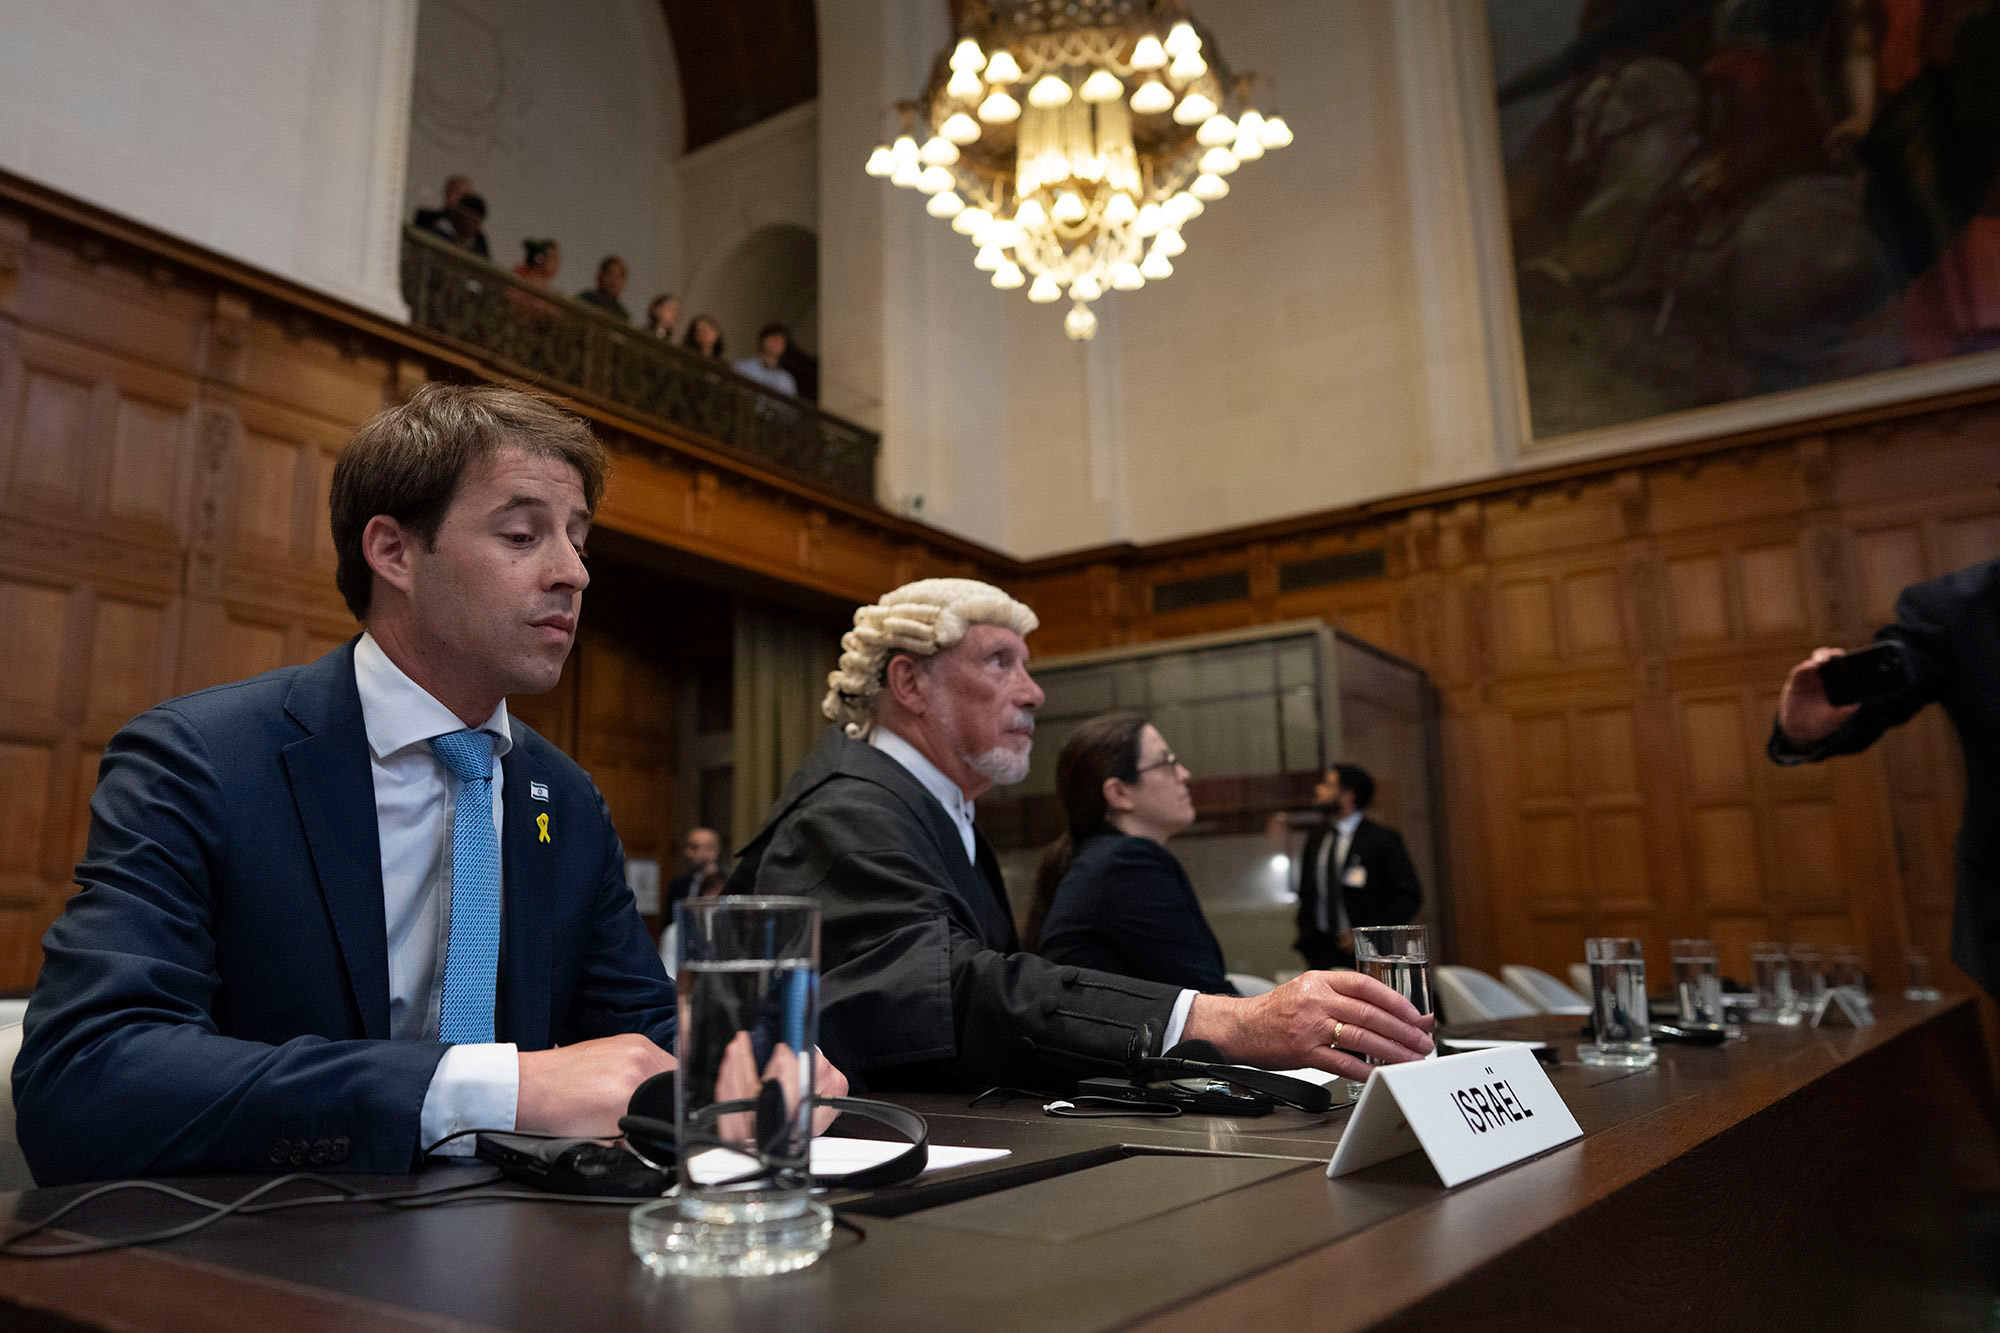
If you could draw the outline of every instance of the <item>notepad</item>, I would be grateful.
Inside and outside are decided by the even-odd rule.
[[[843,1175],[889,1161],[909,1147],[906,1142],[871,1140],[830,1136],[813,1139],[810,1168],[816,1176]],[[725,1149],[713,1149],[698,1156],[690,1163],[690,1172],[698,1183],[711,1184],[755,1171],[756,1163],[750,1156]],[[1004,1157],[1011,1151],[1003,1148],[958,1147],[930,1144],[924,1174]]]

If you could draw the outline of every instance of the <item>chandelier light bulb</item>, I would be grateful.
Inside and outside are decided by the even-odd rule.
[[[1055,74],[1045,74],[1032,85],[1027,96],[1028,105],[1040,109],[1054,109],[1068,104],[1072,97],[1072,91],[1068,83]]]
[[[1011,261],[1007,261],[995,272],[991,282],[995,288],[1006,290],[1016,289],[1024,285],[1026,279],[1019,265]]]
[[[985,66],[984,77],[991,84],[1005,84],[1019,81],[1022,77],[1022,72],[1014,56],[1008,50],[1002,49],[993,54]]]
[[[890,180],[892,185],[901,188],[916,188],[921,180],[923,170],[913,154],[910,158],[896,161]]]
[[[998,273],[1008,262],[1003,252],[997,247],[990,244],[980,247],[975,257],[974,266],[978,271]]]
[[[1050,213],[1051,218],[1058,223],[1072,226],[1084,220],[1088,215],[1088,209],[1081,197],[1074,190],[1065,190],[1058,197]]]
[[[896,160],[891,150],[886,146],[877,146],[868,157],[865,169],[870,177],[885,178],[891,175],[895,170]]]
[[[1133,291],[1142,288],[1146,280],[1138,265],[1127,261],[1113,266],[1110,276],[1110,283],[1114,290],[1123,291]]]
[[[1065,315],[1064,326],[1066,334],[1074,341],[1087,341],[1092,338],[1098,327],[1098,319],[1088,306],[1079,302]]]
[[[1174,225],[1184,225],[1187,221],[1199,216],[1206,210],[1200,197],[1189,190],[1183,190],[1176,195],[1170,205],[1180,214],[1174,221]]]
[[[1199,54],[1189,53],[1175,58],[1168,70],[1170,78],[1183,82],[1190,82],[1207,74],[1208,66]]]
[[[977,110],[978,120],[988,124],[1007,124],[1017,120],[1021,113],[1020,104],[1004,91],[996,88],[980,104]]]
[[[1073,280],[1070,287],[1070,294],[1075,301],[1084,302],[1095,301],[1101,297],[1102,289],[1098,279],[1091,273],[1086,272]]]
[[[1185,252],[1187,245],[1178,228],[1169,228],[1162,231],[1155,240],[1153,248],[1169,258],[1177,257]]]
[[[1150,280],[1162,280],[1171,276],[1174,270],[1167,257],[1155,249],[1150,253],[1139,267],[1141,276]]]
[[[1206,201],[1214,201],[1225,197],[1229,191],[1228,183],[1219,175],[1203,171],[1189,189],[1196,199]]]
[[[957,146],[940,135],[934,135],[923,144],[918,155],[919,161],[928,166],[949,166],[957,162],[959,154]]]
[[[1266,122],[1265,117],[1253,107],[1244,111],[1238,121],[1237,128],[1239,136],[1246,135],[1260,139]]]
[[[1158,203],[1149,201],[1139,208],[1134,224],[1134,233],[1141,238],[1147,238],[1156,234],[1169,223],[1168,210]]]
[[[1099,68],[1087,77],[1078,92],[1085,103],[1099,104],[1117,101],[1124,95],[1124,85],[1109,69]]]
[[[1202,122],[1196,137],[1197,143],[1204,147],[1227,146],[1237,137],[1238,128],[1227,115],[1219,112]]]
[[[939,128],[939,134],[952,144],[963,146],[977,141],[981,133],[978,123],[970,116],[961,111],[950,115]]]
[[[1147,71],[1160,69],[1168,63],[1168,54],[1158,37],[1152,34],[1148,34],[1139,38],[1129,63],[1134,70]]]
[[[952,189],[931,196],[926,206],[926,212],[932,217],[955,219],[965,208],[964,201]]]
[[[1181,20],[1172,25],[1163,44],[1163,49],[1167,55],[1175,57],[1198,53],[1201,47],[1201,40],[1191,23]]]
[[[1230,150],[1239,161],[1253,161],[1262,157],[1266,151],[1259,139],[1251,134],[1240,133]]]
[[[992,224],[986,240],[995,247],[1002,249],[1013,249],[1021,244],[1023,237],[1022,227],[1012,219],[996,218]]]
[[[897,162],[914,161],[919,157],[919,147],[914,137],[909,132],[900,135],[894,140],[890,150]]]
[[[982,209],[974,207],[965,207],[952,218],[952,228],[958,234],[974,237],[977,244],[977,235],[981,229],[989,226],[991,221],[990,214]]]
[[[1061,298],[1061,288],[1051,275],[1045,273],[1036,276],[1029,288],[1028,299],[1035,303],[1053,303]]]
[[[976,73],[966,70],[960,70],[952,74],[946,85],[946,93],[953,98],[964,100],[977,98],[984,90],[985,83]]]
[[[1128,224],[1134,222],[1140,211],[1129,194],[1121,191],[1113,194],[1105,208],[1104,217],[1105,222],[1115,226]]]
[[[1031,198],[1022,201],[1017,207],[1013,220],[1023,232],[1039,230],[1046,227],[1049,222],[1049,214],[1039,200]]]
[[[1263,125],[1260,135],[1261,142],[1266,149],[1284,148],[1293,142],[1293,135],[1282,116],[1272,116]]]
[[[1150,78],[1139,86],[1130,100],[1132,111],[1142,114],[1161,114],[1174,106],[1174,95],[1166,85],[1155,78]]]
[[[931,166],[923,169],[916,183],[916,189],[927,195],[935,195],[951,190],[955,182],[952,173],[944,167]]]
[[[1220,176],[1230,174],[1238,168],[1239,160],[1225,147],[1215,147],[1207,150],[1202,156],[1198,164],[1200,171]]]
[[[1176,123],[1184,125],[1197,125],[1216,114],[1218,109],[1214,101],[1198,90],[1192,90],[1183,98],[1173,112],[1173,118]]]
[[[986,57],[974,39],[969,36],[958,41],[949,62],[949,67],[954,71],[970,72],[977,73],[986,63]]]

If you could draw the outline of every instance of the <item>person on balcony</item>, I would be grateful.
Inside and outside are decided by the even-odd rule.
[[[621,299],[628,277],[628,269],[621,257],[614,254],[604,257],[599,264],[594,287],[578,293],[577,299],[624,323],[630,323],[630,316]]]
[[[735,362],[732,368],[739,374],[775,392],[797,397],[798,385],[792,374],[780,365],[790,341],[788,329],[782,324],[774,322],[765,325],[759,332],[757,354]]]
[[[419,210],[413,225],[453,245],[490,260],[490,250],[483,229],[488,207],[482,196],[468,191],[455,195],[443,210]]]
[[[530,238],[523,241],[524,261],[515,267],[513,274],[523,282],[536,287],[549,288],[560,270],[560,252],[558,242],[552,238]]]
[[[671,344],[675,327],[678,321],[680,304],[679,297],[671,293],[661,293],[653,298],[646,309],[648,330],[656,338]]]
[[[683,345],[705,359],[725,360],[723,335],[719,322],[712,316],[704,313],[696,316],[689,326],[683,340]]]

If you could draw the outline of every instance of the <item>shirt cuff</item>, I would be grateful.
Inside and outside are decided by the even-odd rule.
[[[420,1122],[420,1147],[428,1147],[446,1136],[468,1130],[512,1131],[516,1126],[519,1074],[517,1045],[509,1043],[451,1045],[438,1064],[424,1100]],[[475,1150],[475,1136],[467,1134],[436,1149],[438,1156],[471,1156]]]
[[[1196,990],[1184,989],[1180,993],[1171,1012],[1166,1031],[1163,1037],[1159,1053],[1163,1054],[1181,1041],[1184,1028],[1187,1021],[1191,1006],[1197,994]]]

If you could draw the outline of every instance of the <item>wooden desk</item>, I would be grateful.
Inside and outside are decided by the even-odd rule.
[[[937,1142],[1012,1148],[1003,1161],[927,1179],[925,1187],[1087,1152],[1118,1159],[1004,1194],[892,1216],[856,1216],[867,1239],[837,1232],[832,1253],[805,1272],[762,1281],[653,1279],[627,1250],[624,1209],[485,1201],[404,1213],[354,1205],[227,1222],[170,1246],[68,1260],[0,1261],[0,1323],[180,1328],[250,1325],[358,1328],[661,1326],[831,1328],[1199,1328],[1451,1323],[1478,1328],[1605,1318],[1611,1325],[1983,1327],[1994,1298],[2000,1154],[1973,1006],[1963,999],[1923,1007],[1884,999],[1881,1022],[1865,1032],[1751,1028],[1751,1041],[1717,1049],[1666,1048],[1656,1069],[1620,1074],[1566,1063],[1553,1074],[1586,1137],[1515,1168],[1445,1193],[1412,1156],[1333,1182],[1322,1171],[1346,1117],[1282,1112],[1258,1120],[1051,1120],[1030,1100],[973,1109],[963,1095],[901,1098],[928,1115]],[[118,1199],[87,1220],[106,1234],[184,1217],[155,1201]],[[40,1217],[76,1189],[12,1195],[12,1217]],[[1533,1019],[1502,1026],[1522,1035],[1573,1037],[1574,1019]],[[383,1188],[443,1185],[473,1167],[373,1182]],[[198,1192],[231,1197],[253,1181],[196,1181]]]

